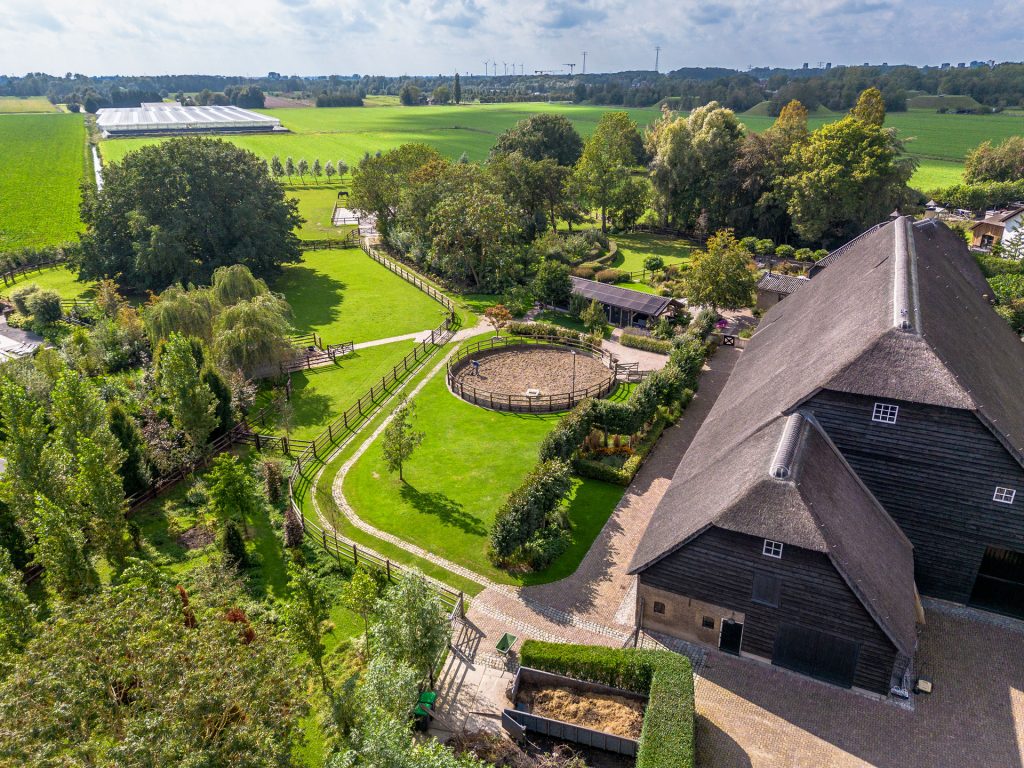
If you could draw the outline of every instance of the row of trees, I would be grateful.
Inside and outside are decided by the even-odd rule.
[[[318,185],[322,177],[326,176],[328,184],[332,183],[336,175],[340,181],[349,170],[348,164],[343,160],[333,161],[329,160],[323,164],[318,157],[311,164],[305,159],[300,159],[297,163],[290,155],[283,163],[278,155],[274,155],[270,161],[269,168],[272,176],[278,180],[287,177],[289,185],[295,175],[300,176],[301,183],[305,184],[305,176],[310,175]]]

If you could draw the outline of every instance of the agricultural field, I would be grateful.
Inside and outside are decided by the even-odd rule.
[[[621,497],[623,488],[596,481],[576,479],[565,509],[574,528],[573,547],[541,574],[513,575],[492,565],[486,555],[488,532],[499,507],[536,463],[539,444],[562,414],[532,415],[491,411],[467,403],[450,393],[443,373],[430,380],[415,399],[415,427],[426,435],[404,470],[405,483],[386,470],[379,440],[358,460],[344,481],[344,492],[353,509],[368,523],[493,579],[508,583],[538,583],[556,580],[573,572]]]
[[[368,257],[359,249],[307,251],[302,262],[284,267],[282,275],[273,283],[272,288],[283,295],[292,307],[294,326],[299,333],[318,332],[326,343],[333,344],[349,341],[362,342],[431,330],[442,323],[444,311],[439,304],[420,291]]]
[[[25,113],[53,113],[61,111],[45,97],[0,97],[0,114]]]
[[[74,114],[51,115],[10,114],[0,116],[0,195],[0,250],[61,244],[75,239],[81,227],[79,215],[80,188],[87,161],[85,146],[86,133],[82,116]]]
[[[472,161],[484,161],[498,134],[522,119],[538,112],[554,112],[567,115],[585,137],[592,132],[602,114],[612,108],[558,104],[509,104],[436,107],[405,107],[383,104],[373,108],[327,108],[262,110],[276,117],[292,132],[272,135],[250,135],[231,137],[231,141],[269,160],[274,155],[298,159],[345,160],[350,166],[365,153],[388,149],[410,142],[422,142],[433,146],[450,158],[458,159],[464,151]],[[101,145],[105,160],[118,161],[130,150],[161,140],[152,138],[109,139]],[[628,110],[642,127],[661,114],[655,108]]]

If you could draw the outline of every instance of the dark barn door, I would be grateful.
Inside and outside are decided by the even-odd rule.
[[[720,644],[719,645],[720,650],[735,655],[739,655],[742,641],[743,624],[736,622],[731,619],[724,619],[721,624]]]
[[[989,547],[982,561],[970,600],[970,604],[984,609],[1024,619],[1024,553]]]
[[[772,663],[846,688],[852,687],[859,650],[858,645],[851,641],[815,630],[784,623],[779,629],[774,642]]]

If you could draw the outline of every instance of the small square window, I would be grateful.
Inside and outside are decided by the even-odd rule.
[[[763,545],[762,554],[768,557],[779,559],[781,559],[783,550],[783,543],[765,539]]]
[[[890,424],[896,424],[899,407],[895,405],[880,403],[875,403],[873,408],[872,421],[881,423]]]
[[[996,487],[994,492],[993,501],[1006,504],[1011,504],[1014,502],[1016,490],[1003,487]]]
[[[702,616],[702,627],[708,629],[714,629],[715,625],[715,621],[713,617],[707,616]]]
[[[656,601],[653,604],[653,612],[656,614],[665,614],[665,603]]]
[[[755,571],[753,578],[752,591],[752,602],[771,607],[778,607],[780,602],[782,579],[774,574]]]

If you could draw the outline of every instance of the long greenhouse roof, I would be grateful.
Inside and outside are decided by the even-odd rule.
[[[279,119],[233,106],[212,106],[186,107],[176,103],[149,103],[137,108],[104,108],[97,111],[97,125],[102,130],[138,130],[142,131],[163,129],[228,126],[247,126],[263,128],[274,128],[280,124]]]

